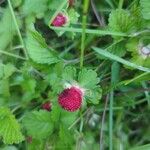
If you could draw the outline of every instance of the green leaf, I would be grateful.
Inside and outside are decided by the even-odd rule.
[[[102,48],[93,47],[92,49],[99,54],[113,60],[121,63],[132,68],[133,68],[146,72],[150,72],[150,69],[139,65],[133,63],[121,58],[117,56],[112,54],[105,50],[100,49]]]
[[[12,16],[9,9],[8,8],[4,10],[4,14],[1,20],[0,21],[0,49],[3,50],[5,49],[12,40],[14,35],[15,35],[15,27],[13,21]]]
[[[134,148],[128,149],[131,150],[150,150],[150,144],[145,144],[147,145],[139,146]]]
[[[25,127],[27,130],[28,135],[29,135],[36,139],[42,139],[47,137],[52,134],[53,130],[53,125],[52,121],[50,117],[50,112],[48,112],[44,110],[39,110],[41,111],[34,111],[30,113],[26,114],[23,120],[23,123]]]
[[[110,15],[109,18],[109,26],[110,30],[115,31],[123,32],[127,32],[131,31],[131,30],[133,27],[134,23],[132,17],[131,17],[129,12],[126,10],[120,9],[116,9],[118,10],[113,10]]]
[[[140,3],[142,15],[144,19],[150,20],[150,1],[148,0],[140,0]]]
[[[93,104],[99,104],[100,100],[102,96],[102,91],[101,87],[98,87],[93,90],[87,91],[86,95],[85,96],[88,101]]]
[[[16,70],[17,69],[13,66],[15,65],[9,64],[5,64],[7,65],[1,64],[0,65],[0,78],[2,78],[6,79],[10,77]]]
[[[58,1],[54,0],[50,0],[49,3],[49,9],[52,10],[57,10],[58,9],[58,5],[59,7],[62,3],[66,2],[66,8],[67,6],[67,0],[56,0]]]
[[[28,35],[26,42],[26,45],[28,53],[30,58],[37,63],[42,64],[50,64],[55,63],[59,61],[58,57],[57,57],[53,54],[52,49],[48,48],[48,47],[44,39],[39,33],[35,31],[31,31]]]
[[[76,10],[72,8],[70,9],[69,9],[68,13],[70,24],[76,24],[80,15],[75,11]]]
[[[39,18],[43,17],[45,12],[46,12],[47,8],[47,6],[48,0],[41,0],[43,1],[39,0],[31,0],[33,1],[29,0],[25,0],[24,2],[23,9],[23,13],[26,15],[32,15],[32,14]]]
[[[72,135],[65,126],[61,125],[59,131],[59,137],[57,141],[56,148],[56,150],[61,150],[59,149],[63,150],[67,150],[65,149],[69,150],[70,149],[71,150],[72,149],[73,141],[74,140]]]
[[[94,89],[97,85],[99,82],[99,78],[97,78],[97,73],[95,71],[86,69],[85,67],[84,69],[83,69],[80,71],[78,76],[78,80],[81,86],[82,86],[86,89]]]
[[[76,68],[69,66],[67,68],[66,66],[62,75],[64,80],[69,82],[73,82],[75,80],[76,76]]]
[[[4,80],[0,80],[0,94],[3,96],[8,98],[10,96],[9,85],[9,80],[7,79],[2,79]]]
[[[22,135],[20,126],[15,118],[15,116],[11,113],[9,109],[1,107],[0,108],[0,136],[2,136],[3,140],[4,143],[7,144],[13,144],[17,143],[15,144],[22,142],[24,139],[23,135]]]

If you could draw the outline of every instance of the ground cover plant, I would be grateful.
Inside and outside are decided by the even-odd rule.
[[[150,0],[47,0],[1,0],[0,3],[0,150],[104,150],[150,150],[150,55]]]

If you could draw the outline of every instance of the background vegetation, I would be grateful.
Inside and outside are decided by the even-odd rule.
[[[0,3],[0,150],[7,150],[84,150],[150,150],[150,84],[150,0],[91,0],[75,1],[69,5],[69,0],[1,0]],[[75,82],[87,90],[80,110],[73,112],[69,112],[61,108],[57,103],[58,96],[64,89],[65,84],[71,84]],[[53,21],[60,12],[66,16],[67,21],[62,27],[56,27],[52,25]],[[51,103],[51,108],[49,112],[41,107],[47,102]]]

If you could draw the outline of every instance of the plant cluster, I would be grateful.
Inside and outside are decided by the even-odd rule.
[[[150,121],[149,113],[150,109],[150,4],[149,0],[131,0],[127,1],[121,0],[92,1],[86,0],[82,1],[72,0],[2,0],[0,3],[0,150],[95,150],[103,150],[107,149],[114,150],[150,150],[150,129],[149,125]]]

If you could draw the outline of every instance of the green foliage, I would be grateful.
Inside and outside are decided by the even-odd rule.
[[[34,15],[39,18],[43,17],[45,12],[46,12],[47,8],[47,6],[48,0],[41,0],[43,1],[39,0],[35,0],[29,1],[31,0],[25,0],[24,2],[23,9],[23,13],[26,15]]]
[[[59,61],[58,57],[54,55],[54,51],[53,53],[52,49],[48,48],[48,47],[44,39],[43,38],[38,32],[34,31],[30,31],[28,34],[26,42],[26,45],[28,53],[31,59],[37,63],[42,64],[50,64],[55,63]]]
[[[134,148],[128,149],[131,150],[149,150],[150,148],[150,144],[145,144],[147,145],[139,146]]]
[[[51,135],[53,131],[54,126],[53,125],[50,117],[50,113],[46,111],[42,110],[38,111],[34,111],[30,113],[26,114],[23,120],[23,123],[25,127],[27,130],[28,135],[31,136],[36,139],[43,139]]]
[[[15,66],[12,64],[7,64],[5,65],[0,65],[0,69],[1,67],[0,71],[1,69],[0,78],[6,79],[10,77],[16,70]]]
[[[150,4],[149,0],[140,0],[140,3],[142,15],[144,19],[150,20],[150,10],[149,12],[150,8]]]
[[[15,116],[11,113],[9,109],[2,107],[0,107],[0,135],[3,139],[3,142],[6,144],[12,144],[17,143],[15,144],[22,142],[24,139],[23,135],[22,135],[20,126],[15,118]]]
[[[94,89],[97,85],[99,81],[99,78],[97,78],[97,73],[95,71],[91,70],[84,69],[82,70],[81,70],[80,74],[79,72],[78,80],[81,86],[83,86],[85,88],[90,89]],[[90,81],[89,79],[90,76]]]
[[[127,32],[131,32],[129,31],[133,30],[133,26],[134,24],[131,14],[130,16],[130,12],[128,10],[118,9],[117,10],[113,10],[110,15],[109,18],[109,28],[114,31]]]
[[[12,18],[12,16],[9,9],[7,7],[4,11],[3,17],[2,18],[0,22],[0,50],[4,50],[9,44],[12,40],[15,34],[15,29],[14,24]]]
[[[76,79],[76,69],[74,67],[68,66],[70,67],[65,67],[65,68],[62,75],[64,80],[67,82],[73,83],[71,82],[75,81],[73,80]]]
[[[143,0],[127,1],[119,0],[93,1],[88,8],[88,0],[84,2],[75,0],[73,5],[69,7],[69,0],[12,0],[4,1],[2,0],[0,8],[0,110],[0,150],[43,150],[47,149],[66,150],[82,149],[83,150],[98,150],[100,145],[104,149],[112,149],[143,150],[149,149],[150,134],[149,117],[150,99],[149,85],[150,73],[150,57],[149,52],[150,46],[149,29],[150,23],[149,6],[149,0]],[[70,112],[65,110],[59,105],[58,100],[59,95],[64,89],[76,86],[83,90],[83,98],[81,107],[78,111]],[[67,16],[67,23],[61,27],[52,27],[52,22],[59,12]],[[44,110],[43,105],[49,101],[51,105],[51,111]],[[95,10],[100,10],[101,14],[99,20],[96,14]],[[84,48],[84,57],[80,51],[82,45]],[[104,26],[99,26],[98,22],[104,22]],[[81,69],[82,59],[85,60]],[[26,59],[25,52],[29,55]],[[108,132],[113,132],[109,137]],[[92,12],[91,5],[92,5],[94,12]],[[102,140],[98,141],[101,136]]]

